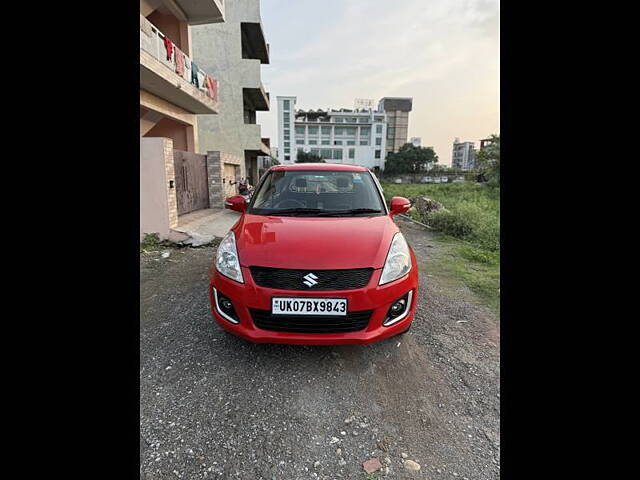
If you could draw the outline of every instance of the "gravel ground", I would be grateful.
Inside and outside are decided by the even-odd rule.
[[[438,243],[430,232],[402,221],[401,227],[420,261],[420,305],[410,333],[369,346],[322,347],[252,344],[225,333],[212,321],[207,294],[208,269],[216,249],[206,248],[172,250],[169,258],[145,254],[141,260],[140,377],[140,479],[211,478],[270,479],[368,479],[378,478],[411,479],[499,479],[499,319],[464,287],[429,274],[429,259],[441,253]],[[363,462],[376,457],[383,465],[369,476],[363,468]],[[412,460],[422,467],[411,472]]]

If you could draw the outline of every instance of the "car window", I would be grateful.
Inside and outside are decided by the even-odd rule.
[[[269,173],[258,188],[249,207],[249,213],[271,215],[275,214],[320,215],[324,213],[338,216],[342,212],[349,215],[364,214],[385,214],[384,204],[369,172],[277,170]]]

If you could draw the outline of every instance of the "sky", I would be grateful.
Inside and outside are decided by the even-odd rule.
[[[457,136],[462,141],[474,141],[478,149],[480,139],[499,132],[499,0],[261,0],[261,15],[266,38],[270,46],[270,64],[262,65],[262,80],[271,98],[271,112],[258,112],[257,123],[262,124],[262,136],[271,138],[271,146],[277,146],[277,95],[297,96],[296,108],[306,109],[353,108],[354,98],[379,99],[386,96],[413,97],[413,109],[409,117],[409,137],[422,137],[422,146],[433,146],[441,164],[451,165],[452,143]]]

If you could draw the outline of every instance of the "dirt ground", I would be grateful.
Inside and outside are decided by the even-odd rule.
[[[419,260],[420,276],[419,308],[411,330],[405,335],[368,346],[325,347],[252,344],[223,332],[212,320],[207,293],[208,270],[216,248],[186,248],[172,251],[168,259],[156,254],[142,256],[140,267],[140,474],[142,479],[209,478],[271,479],[414,479],[498,479],[500,454],[499,318],[464,286],[429,272],[429,262],[444,251],[432,232],[402,221],[401,227]],[[377,457],[383,466],[368,476],[361,464]],[[410,471],[404,457],[420,464],[420,471]]]

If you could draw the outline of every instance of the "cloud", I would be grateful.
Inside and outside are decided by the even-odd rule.
[[[452,138],[476,141],[498,130],[499,90],[499,2],[491,0],[331,0],[262,0],[262,18],[271,52],[271,64],[263,67],[263,80],[273,99],[271,112],[260,114],[257,121],[262,124],[263,136],[271,136],[273,145],[277,143],[276,95],[297,95],[299,108],[351,107],[355,97],[378,99],[383,96],[410,96],[414,98],[414,109],[410,116],[409,136],[422,136],[423,144],[434,145],[442,163],[450,163]]]

